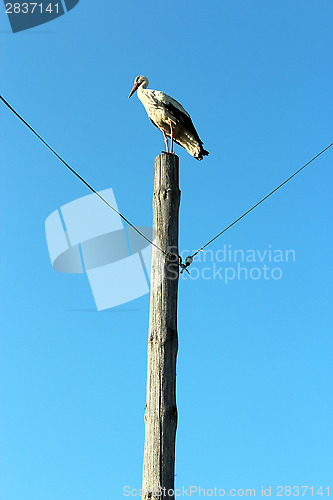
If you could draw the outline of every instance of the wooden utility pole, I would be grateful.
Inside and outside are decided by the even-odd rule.
[[[176,388],[176,361],[178,346],[177,319],[177,304],[179,269],[178,260],[178,237],[180,196],[179,183],[179,159],[176,155],[162,152],[155,160],[153,207],[153,231],[155,242],[165,253],[153,246],[152,253],[151,286],[147,370],[147,391],[145,417],[145,439],[143,473],[143,500],[175,499],[173,495],[169,495],[174,488],[175,443],[177,423]]]

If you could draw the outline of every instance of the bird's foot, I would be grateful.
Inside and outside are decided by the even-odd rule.
[[[171,120],[170,122],[170,131],[171,133],[170,138],[171,142],[170,153],[174,154],[173,149],[173,128]]]
[[[169,146],[168,139],[165,132],[163,130],[164,140],[166,145],[167,153],[169,153]]]

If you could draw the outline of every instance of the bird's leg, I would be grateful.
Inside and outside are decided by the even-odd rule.
[[[170,153],[173,153],[173,128],[171,120],[170,123],[170,132],[171,130],[170,136],[171,142]]]
[[[168,139],[166,135],[165,131],[163,131],[164,139],[166,145],[167,153],[169,153],[169,148]]]

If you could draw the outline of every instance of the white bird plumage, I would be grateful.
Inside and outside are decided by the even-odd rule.
[[[168,153],[169,152],[168,137],[171,137],[171,144],[170,153],[173,153],[173,140],[186,149],[188,153],[198,160],[202,160],[203,156],[210,154],[203,147],[203,143],[199,137],[197,132],[188,113],[179,102],[161,91],[147,89],[149,82],[145,76],[140,75],[135,78],[133,87],[129,97],[136,91],[139,98],[145,108],[150,119],[163,133]]]

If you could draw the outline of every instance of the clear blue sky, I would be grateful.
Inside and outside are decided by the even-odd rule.
[[[174,96],[189,111],[210,155],[199,163],[176,145],[180,160],[181,206],[180,249],[195,250],[332,141],[332,24],[333,6],[331,0],[254,1],[81,2],[71,12],[43,26],[13,34],[1,3],[1,94],[48,140],[53,147],[97,189],[113,188],[120,209],[137,225],[152,225],[153,159],[164,147],[162,134],[152,126],[138,98],[127,99],[136,74],[148,75],[150,86]],[[280,280],[233,280],[226,285],[222,279],[181,280],[179,293],[178,424],[176,470],[176,487],[196,485],[206,488],[257,488],[275,486],[332,486],[332,319],[329,296],[332,291],[332,153],[331,149],[210,247],[213,253],[222,248],[295,250],[295,262],[278,264],[284,274]],[[1,104],[1,289],[2,333],[1,348],[2,434],[1,471],[3,500],[106,500],[122,498],[122,486],[141,487],[143,450],[147,335],[149,307],[148,295],[117,308],[97,313],[86,276],[57,273],[52,269],[45,240],[44,223],[49,214],[62,205],[89,193],[85,187]]]

